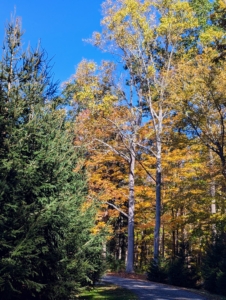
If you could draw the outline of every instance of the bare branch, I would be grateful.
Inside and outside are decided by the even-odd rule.
[[[147,169],[141,161],[137,160],[137,161],[145,171],[146,172],[148,176],[150,176],[152,180],[156,183],[156,180]]]
[[[130,158],[128,156],[121,152],[117,150],[112,146],[107,143],[106,143],[103,141],[99,139],[95,138],[94,140],[95,140],[104,145],[110,149],[115,153],[124,159],[128,162],[130,161]]]
[[[119,208],[113,204],[109,202],[104,202],[104,203],[109,205],[116,209],[118,211],[122,214],[128,218],[128,214],[127,214],[124,212]]]
[[[139,143],[136,143],[136,145],[142,148],[152,154],[156,157],[157,157],[157,154],[152,150],[151,149],[144,146]]]

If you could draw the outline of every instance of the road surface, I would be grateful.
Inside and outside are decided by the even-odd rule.
[[[104,282],[108,282],[128,289],[138,296],[140,300],[191,300],[189,299],[198,300],[207,300],[207,298],[194,293],[188,291],[184,289],[182,289],[172,286],[151,282],[140,280],[123,278],[114,276],[107,275],[102,278]]]

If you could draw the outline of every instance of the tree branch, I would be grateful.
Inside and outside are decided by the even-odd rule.
[[[109,205],[116,209],[118,211],[122,214],[128,218],[128,214],[127,214],[124,212],[119,208],[113,204],[109,202],[104,202],[104,203]]]

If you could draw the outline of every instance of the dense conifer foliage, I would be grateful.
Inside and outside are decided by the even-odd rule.
[[[67,299],[72,289],[80,284],[86,284],[95,279],[95,274],[101,270],[100,244],[98,236],[91,234],[95,212],[92,205],[86,203],[86,181],[84,171],[75,171],[79,158],[82,154],[75,150],[73,144],[73,135],[60,99],[56,94],[56,85],[51,82],[47,58],[45,52],[39,47],[35,50],[28,49],[23,51],[21,45],[21,38],[22,34],[20,21],[18,19],[8,25],[6,29],[6,37],[3,50],[3,58],[0,64],[0,181],[1,188],[0,201],[0,299],[6,299]]]
[[[225,284],[226,280],[226,238],[225,233],[221,233],[210,243],[206,246],[206,252],[204,258],[203,257],[202,273],[204,280],[204,285],[205,289],[209,291],[214,293],[218,293],[226,296],[226,288]]]

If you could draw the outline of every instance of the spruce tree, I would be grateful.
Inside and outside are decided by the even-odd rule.
[[[219,235],[214,236],[212,242],[206,246],[206,252],[202,260],[202,276],[204,280],[204,288],[210,292],[220,294],[226,296],[226,288],[225,284],[226,280],[226,240],[225,227],[222,223],[221,226],[223,228],[218,228]]]
[[[73,144],[73,133],[67,121],[65,108],[63,109],[61,99],[56,93],[57,86],[51,82],[46,54],[39,46],[36,50],[27,49],[23,51],[21,45],[21,38],[22,34],[20,20],[7,25],[3,56],[0,66],[0,181],[1,188],[0,206],[0,299],[7,299],[67,299],[74,287],[92,280],[91,276],[101,268],[100,240],[91,234],[91,229],[94,224],[94,208],[85,204],[86,188],[85,175],[83,171],[75,172],[78,158],[82,154],[75,150]]]

